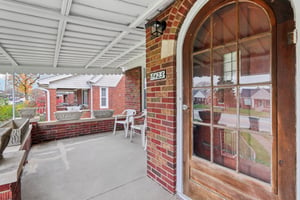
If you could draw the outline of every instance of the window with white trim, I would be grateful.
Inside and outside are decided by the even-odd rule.
[[[108,88],[100,88],[100,108],[108,108]]]
[[[89,104],[88,101],[88,90],[82,90],[82,104],[88,105]]]

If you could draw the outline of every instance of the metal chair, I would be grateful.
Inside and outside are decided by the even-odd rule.
[[[127,109],[123,111],[121,115],[117,115],[115,116],[114,129],[113,133],[114,135],[116,134],[116,130],[117,124],[123,124],[125,133],[125,137],[129,136],[128,135],[128,132],[129,126],[131,122],[130,121],[131,117],[132,117],[136,114],[136,110],[132,109]]]
[[[147,111],[145,110],[140,114],[142,115],[136,116],[132,116],[130,120],[131,122],[130,140],[132,143],[132,138],[134,133],[138,130],[141,134],[142,146],[143,146],[145,150],[146,148],[147,141],[146,136],[146,131],[147,123],[146,119],[147,115]],[[139,120],[143,118],[145,119],[141,120]]]

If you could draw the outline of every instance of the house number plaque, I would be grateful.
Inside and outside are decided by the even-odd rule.
[[[162,70],[164,71],[155,72],[151,73],[150,76],[150,81],[157,80],[165,79],[166,77],[166,70]]]

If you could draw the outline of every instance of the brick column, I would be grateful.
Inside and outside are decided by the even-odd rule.
[[[188,11],[196,0],[176,0],[174,3],[152,20],[165,20],[167,23],[167,27],[162,36],[155,38],[152,37],[151,32],[151,22],[147,25],[146,34],[146,56],[147,90],[147,110],[148,114],[147,119],[148,128],[147,135],[148,142],[147,151],[147,174],[150,177],[172,193],[175,193],[176,189],[176,54],[176,40],[182,24]],[[166,70],[166,78],[161,80],[150,81],[150,73]]]
[[[56,113],[56,89],[47,89],[49,90],[50,98],[50,118],[51,122],[52,120],[56,120],[54,113],[55,111]]]
[[[82,100],[82,95],[83,97],[82,90],[77,90],[76,94],[77,96],[77,104],[79,105],[83,103]]]
[[[137,67],[137,68],[132,69],[125,72],[126,79],[125,80],[126,96],[125,94],[125,105],[127,109],[134,109],[138,112],[141,111],[141,100],[142,96],[141,89],[142,89],[141,84],[141,73],[142,75],[141,67]]]
[[[120,114],[124,110],[126,106],[125,105],[125,76],[122,76],[121,80],[120,81],[116,87],[109,88],[109,109],[113,109],[114,110],[114,114]]]
[[[99,86],[91,86],[93,87],[92,91],[93,89],[92,99],[93,97],[93,110],[99,110],[100,108],[100,90]]]

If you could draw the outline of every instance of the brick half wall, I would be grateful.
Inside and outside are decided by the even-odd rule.
[[[58,122],[35,123],[33,123],[32,136],[32,144],[36,144],[41,143],[46,141],[57,140],[61,139],[74,137],[86,135],[104,133],[113,131],[114,123],[114,118],[107,118],[105,119],[92,119],[72,121]],[[124,128],[120,125],[118,125],[116,130],[121,130]]]
[[[21,200],[21,181],[20,179],[16,182],[0,186],[0,200]]]

